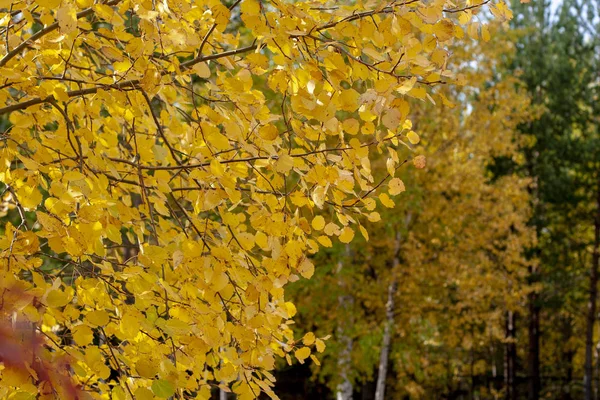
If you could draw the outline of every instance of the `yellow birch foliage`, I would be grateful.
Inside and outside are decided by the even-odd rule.
[[[399,192],[396,209],[380,209],[381,223],[366,225],[371,240],[350,247],[351,258],[342,252],[316,255],[319,262],[330,266],[330,270],[321,269],[310,283],[294,283],[292,293],[299,309],[298,325],[316,326],[317,333],[334,332],[338,325],[354,340],[350,378],[358,383],[375,379],[378,364],[390,282],[395,282],[393,334],[390,361],[394,363],[393,386],[387,391],[391,397],[434,398],[459,384],[461,377],[469,376],[472,363],[476,365],[475,375],[491,370],[494,360],[489,357],[489,348],[503,346],[506,311],[521,311],[529,289],[525,282],[529,264],[524,252],[533,242],[533,230],[526,225],[529,218],[528,180],[511,174],[495,181],[488,169],[494,157],[503,157],[519,163],[517,126],[536,117],[527,94],[519,90],[516,78],[508,77],[496,82],[497,65],[512,55],[512,44],[505,32],[488,45],[473,44],[464,49],[454,49],[457,64],[474,56],[481,61],[476,64],[464,63],[461,70],[468,84],[457,90],[446,87],[437,94],[445,99],[444,105],[417,108],[412,115],[412,129],[418,132],[421,141],[404,152],[423,153],[427,161],[423,170],[398,171],[385,187],[389,195]],[[335,388],[339,367],[337,361],[346,344],[335,337],[328,342],[321,367],[314,367],[315,374]],[[388,158],[384,156],[373,162],[375,173],[387,173]],[[350,294],[354,300],[348,311],[338,305],[338,297]],[[343,263],[343,274],[336,273],[336,262]]]
[[[288,282],[313,275],[314,267],[306,256],[335,241],[350,242],[362,217],[372,215],[378,203],[391,204],[388,194],[378,196],[384,181],[374,180],[370,161],[379,153],[391,154],[391,169],[401,165],[396,146],[405,138],[413,144],[419,138],[408,130],[409,97],[433,102],[429,87],[457,79],[448,66],[448,45],[481,27],[474,19],[482,4],[460,1],[360,1],[353,5],[323,1],[298,2],[241,0],[225,4],[215,0],[0,0],[2,41],[0,107],[3,127],[0,159],[5,202],[20,222],[6,224],[0,240],[0,291],[24,293],[14,305],[14,318],[42,335],[47,350],[37,357],[69,356],[72,379],[86,398],[209,398],[211,388],[220,385],[246,399],[272,393],[274,357],[295,357],[301,362],[324,347],[321,340],[294,340],[289,324],[296,311],[294,305],[285,301],[284,288]],[[1,372],[0,397],[68,398],[70,394],[30,368],[16,368],[6,363]],[[511,18],[504,2],[484,2],[498,19]]]
[[[495,180],[488,167],[494,164],[493,157],[503,157],[518,164],[522,162],[518,150],[517,126],[533,119],[537,116],[526,93],[517,89],[517,79],[505,76],[498,82],[496,74],[498,64],[510,58],[514,50],[507,34],[503,39],[496,39],[488,46],[475,46],[470,52],[456,51],[456,60],[465,59],[476,53],[480,61],[475,69],[463,71],[469,84],[461,93],[471,106],[468,112],[441,108],[420,111],[414,118],[420,130],[427,133],[423,138],[429,166],[421,173],[414,176],[416,182],[406,181],[409,186],[424,188],[410,197],[421,206],[421,211],[406,210],[413,215],[412,225],[400,254],[405,263],[400,272],[396,271],[399,287],[397,302],[399,310],[397,333],[403,345],[400,356],[403,361],[397,364],[397,389],[416,398],[429,398],[429,393],[459,387],[464,376],[490,374],[497,361],[488,351],[503,346],[506,335],[506,312],[522,311],[529,289],[526,280],[530,263],[524,252],[534,243],[534,232],[527,224],[530,217],[528,186],[531,182],[512,173]],[[486,392],[487,388],[480,388],[485,396],[500,395]]]

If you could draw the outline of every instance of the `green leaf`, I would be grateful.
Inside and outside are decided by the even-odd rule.
[[[173,385],[169,381],[160,379],[153,382],[151,387],[153,392],[157,397],[162,398],[169,398],[175,394],[175,389]]]

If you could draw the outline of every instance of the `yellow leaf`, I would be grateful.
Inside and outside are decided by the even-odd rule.
[[[254,235],[252,235],[246,232],[236,233],[236,237],[242,246],[243,249],[248,251],[252,249],[254,247],[255,241]]]
[[[288,172],[293,169],[294,163],[294,158],[287,154],[282,154],[279,158],[275,164],[275,170],[280,173],[284,174]]]
[[[112,224],[108,224],[105,228],[104,232],[107,238],[114,242],[118,244],[122,244],[122,238],[120,230],[118,227]]]
[[[86,321],[90,323],[91,325],[96,326],[105,326],[108,324],[109,320],[109,315],[106,311],[102,310],[96,310],[90,312],[86,314]]]
[[[67,236],[62,238],[62,244],[63,244],[66,251],[71,255],[75,257],[79,257],[83,254],[84,250],[81,243],[71,236]]]
[[[206,210],[211,210],[213,209],[220,204],[223,200],[223,199],[217,190],[209,190],[205,193],[204,202],[204,206]]]
[[[263,139],[267,140],[268,141],[274,141],[279,136],[279,132],[277,128],[273,125],[269,124],[269,125],[262,126],[259,130],[259,136]]]
[[[81,346],[85,346],[89,344],[93,341],[93,332],[91,328],[86,325],[78,325],[72,328],[72,334],[73,338],[77,345]]]
[[[389,174],[393,177],[395,175],[396,165],[395,161],[394,161],[391,157],[386,160],[386,169]]]
[[[343,121],[342,125],[345,132],[351,135],[356,135],[359,131],[360,127],[360,123],[356,119],[352,118],[350,118]]]
[[[127,59],[124,59],[126,60],[115,62],[113,65],[114,71],[119,73],[123,73],[128,71],[132,66],[131,62]]]
[[[340,230],[338,226],[335,223],[331,222],[327,224],[324,229],[324,232],[327,236],[338,235],[340,234]]]
[[[466,10],[459,13],[459,22],[461,25],[465,25],[469,23],[472,17],[472,11],[470,10]]]
[[[354,232],[352,228],[348,227],[344,227],[339,237],[339,240],[343,243],[350,243],[354,237]]]
[[[446,96],[444,94],[440,93],[439,94],[440,98],[441,96],[442,102],[445,106],[446,106],[450,108],[454,108],[455,106],[455,104],[448,100]]]
[[[418,144],[420,140],[420,138],[418,134],[411,130],[406,135],[411,144]]]
[[[478,33],[479,23],[477,22],[473,22],[468,26],[467,31],[468,34],[471,38],[476,39],[478,38]]]
[[[61,32],[67,35],[77,29],[77,21],[76,8],[71,5],[66,5],[58,9],[57,14],[57,18]]]
[[[340,102],[340,108],[345,111],[354,112],[358,107],[359,93],[352,89],[347,89],[349,90],[344,90],[341,94],[339,98]]]
[[[332,243],[329,237],[322,235],[317,238],[317,240],[322,246],[327,247],[332,247],[333,244]]]
[[[151,379],[155,377],[158,372],[159,368],[154,362],[147,358],[142,358],[135,363],[135,369],[139,375],[145,378]]]
[[[78,171],[69,171],[63,174],[63,181],[70,182],[74,182],[79,180],[83,180],[85,179],[85,175]]]
[[[408,79],[403,82],[401,86],[400,86],[395,90],[402,94],[406,94],[411,90],[412,90],[414,86],[417,81],[417,77],[413,77],[409,79]]]
[[[69,303],[69,299],[67,295],[63,292],[59,290],[53,290],[48,293],[46,300],[47,305],[51,307],[56,307],[54,308],[62,307]]]
[[[298,267],[298,271],[301,275],[307,279],[310,279],[314,273],[315,267],[314,269],[314,265],[309,259],[305,258],[304,259]]]
[[[213,131],[207,135],[207,139],[210,145],[215,147],[216,149],[221,151],[226,150],[229,148],[229,142],[228,138],[224,135],[217,131]]]
[[[488,42],[491,38],[490,31],[489,33],[489,28],[487,24],[483,24],[481,28],[481,33],[483,41]],[[523,3],[524,1],[522,0],[521,2]],[[530,0],[526,0],[527,2]]]
[[[57,219],[54,218],[49,215],[39,211],[37,211],[36,214],[38,223],[40,223],[46,231],[51,232],[60,232],[62,227],[62,223]]]
[[[42,7],[43,8],[50,9],[54,9],[58,7],[61,4],[62,0],[35,0],[34,3]]]
[[[373,212],[369,214],[368,215],[367,217],[370,222],[377,222],[381,220],[380,214],[377,212]]]
[[[174,267],[177,267],[182,264],[183,261],[185,256],[183,252],[179,250],[175,250],[177,251],[174,251],[172,256],[173,262]]]
[[[309,332],[305,334],[302,340],[304,345],[307,346],[308,346],[312,345],[315,341],[316,338],[314,334],[315,333]]]
[[[319,339],[316,339],[315,342],[316,346],[316,350],[320,353],[321,353],[325,350],[326,346],[323,340]]]
[[[318,231],[322,230],[325,226],[325,219],[321,216],[319,215],[312,219],[311,225],[313,229]]]
[[[258,246],[264,249],[266,249],[268,246],[268,236],[264,233],[260,231],[258,231],[255,236],[255,241]]]
[[[317,186],[313,191],[311,197],[315,204],[318,208],[322,208],[324,204],[325,200],[326,192],[326,188],[322,186]]]
[[[435,24],[433,31],[437,37],[440,42],[443,42],[452,38],[454,34],[454,26],[450,20],[444,19]]]
[[[385,207],[392,208],[396,205],[395,204],[389,197],[386,193],[381,193],[379,196],[379,198],[381,202]]]
[[[28,210],[33,210],[39,205],[43,198],[41,193],[36,187],[25,185],[20,188],[17,192],[18,199],[23,207]]]
[[[286,302],[285,305],[286,310],[289,318],[292,318],[296,313],[297,312],[296,308],[294,304],[290,302]]]
[[[211,72],[209,67],[206,62],[202,62],[204,63],[199,63],[194,65],[193,69],[196,74],[198,75],[198,77],[206,79],[210,77],[211,76]]]
[[[389,194],[391,195],[395,195],[400,194],[400,193],[405,191],[405,186],[403,182],[403,181],[398,178],[394,178],[388,183],[389,189]]]
[[[154,396],[153,392],[148,389],[144,387],[140,387],[138,388],[137,388],[134,394],[136,400],[153,400]]]
[[[361,225],[359,225],[359,229],[362,235],[366,241],[369,241],[369,236],[367,230]]]
[[[218,176],[216,177],[221,177],[223,176],[225,171],[223,167],[220,162],[216,159],[212,159],[210,163],[210,169],[213,175]]]
[[[223,290],[229,281],[228,277],[227,276],[223,271],[222,273],[214,275],[212,280],[211,281],[211,289],[216,292]]]
[[[426,90],[424,88],[420,87],[418,88],[414,88],[407,94],[410,96],[422,100],[426,98],[427,94]]]
[[[398,127],[400,123],[401,118],[401,114],[399,110],[395,109],[391,109],[386,112],[382,119],[382,124],[383,122],[384,126],[393,131],[395,131]]]
[[[301,362],[299,363],[304,363],[304,360],[310,356],[311,352],[310,348],[306,347],[302,347],[294,352],[295,357]]]

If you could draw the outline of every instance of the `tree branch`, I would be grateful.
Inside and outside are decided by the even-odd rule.
[[[0,67],[3,67],[6,63],[19,54],[31,43],[50,33],[59,28],[59,23],[55,22],[42,29],[25,40],[12,50],[5,55],[0,61]],[[93,13],[93,8],[89,7],[76,14],[77,19],[83,18]],[[110,6],[118,4],[121,0],[112,0],[104,4]]]
[[[71,98],[91,94],[95,94],[100,89],[123,89],[129,87],[136,90],[140,82],[138,78],[109,85],[100,85],[95,87],[69,91],[66,94]],[[227,51],[220,53],[199,57],[180,64],[181,70],[186,70],[199,63],[207,61],[235,55],[253,51],[259,47],[255,44],[252,45],[233,50]],[[55,98],[51,95],[44,98],[34,98],[23,102],[17,103],[1,108],[0,109],[0,115],[2,115],[13,111],[22,110],[35,105],[51,102]],[[161,75],[167,75],[166,72]]]

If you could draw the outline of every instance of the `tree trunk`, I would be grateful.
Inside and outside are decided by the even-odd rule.
[[[598,379],[600,375],[600,343],[596,341],[595,350],[594,375],[596,383],[593,386],[593,393],[594,391],[593,397],[594,399],[598,399]]]
[[[529,296],[529,337],[528,360],[528,373],[529,377],[528,382],[529,389],[528,398],[530,400],[539,400],[541,383],[540,380],[540,364],[539,350],[540,335],[539,328],[540,308],[538,304],[538,293],[532,292]],[[532,274],[535,274],[535,270],[532,270]]]
[[[567,365],[566,385],[563,396],[563,400],[572,400],[571,393],[571,384],[573,380],[573,368],[572,361],[575,354],[575,352],[570,352],[569,356],[569,361]]]
[[[344,335],[343,329],[338,329],[339,339],[343,347],[338,359],[338,365],[341,382],[337,385],[336,392],[336,400],[352,400],[353,392],[353,385],[349,377],[349,374],[351,366],[351,354],[353,346],[352,338]]]
[[[594,400],[593,381],[593,339],[595,320],[596,320],[597,298],[598,273],[600,258],[600,181],[599,181],[597,190],[596,209],[594,221],[594,243],[590,276],[590,285],[586,326],[585,356],[584,377],[584,400]]]
[[[353,340],[349,333],[347,328],[352,325],[352,311],[354,299],[344,282],[342,278],[341,273],[345,259],[349,259],[350,248],[346,244],[345,253],[345,257],[340,257],[338,263],[336,272],[338,275],[338,283],[341,288],[341,292],[338,298],[338,302],[341,312],[346,318],[342,318],[337,327],[337,336],[341,346],[341,350],[337,360],[340,382],[337,386],[336,391],[336,400],[352,400],[353,392],[353,385],[350,378],[351,364],[351,359],[353,347]]]
[[[489,346],[490,356],[490,360],[489,360],[491,368],[491,378],[486,375],[486,379],[488,391],[491,393],[498,389],[497,374],[498,373],[497,368],[497,352],[495,347],[495,343],[492,336],[490,331],[490,342]]]
[[[386,320],[384,329],[383,340],[380,356],[375,396],[375,400],[385,400],[385,387],[389,357],[391,338],[394,319],[394,294],[396,290],[396,280],[393,278],[388,287],[388,296],[386,306]],[[398,263],[396,259],[394,259],[394,264]]]
[[[563,351],[562,364],[566,366],[565,379],[561,389],[561,400],[572,400],[571,393],[571,384],[573,380],[573,359],[576,353],[571,346],[566,346]],[[567,316],[564,320],[564,325],[561,329],[563,336],[562,343],[570,343],[571,339],[573,336],[573,322],[571,317]]]
[[[474,348],[475,344],[473,326],[471,326],[471,335],[472,343],[470,349],[470,390],[469,388],[470,394],[470,398],[471,400],[475,400],[475,380],[474,369],[475,361]]]
[[[392,278],[388,286],[388,294],[386,306],[386,317],[378,370],[378,374],[376,386],[375,400],[385,400],[385,388],[391,343],[391,338],[394,325],[394,315],[395,311],[394,304],[394,296],[397,286],[397,281],[396,277],[398,273],[398,268],[400,264],[400,256],[401,234],[399,230],[396,234],[396,239],[394,245],[392,270],[391,273]],[[405,218],[405,227],[407,230],[413,215],[408,213]]]
[[[223,389],[219,388],[219,400],[227,400],[227,391],[226,393]]]
[[[506,334],[504,376],[506,393],[505,400],[517,400],[516,372],[516,367],[517,355],[515,338],[516,340],[516,329],[515,325],[516,319],[516,314],[512,311],[508,311],[506,321]]]

